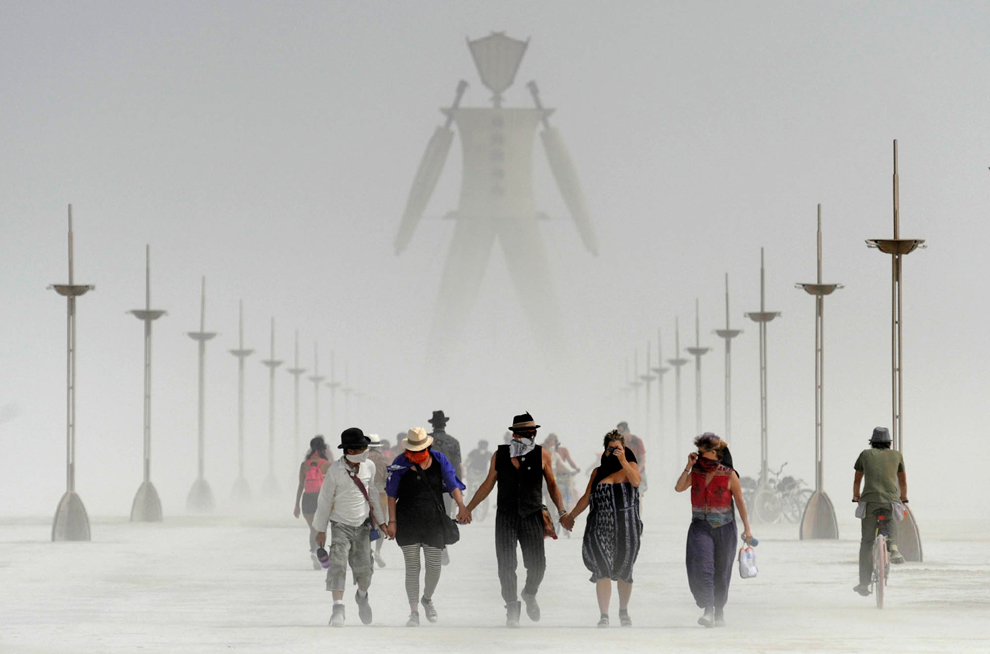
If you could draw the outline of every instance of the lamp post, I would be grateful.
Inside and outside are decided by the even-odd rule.
[[[300,367],[299,358],[299,353],[298,330],[295,333],[295,338],[294,351],[295,355],[294,362],[294,367],[287,369],[288,374],[293,375],[294,391],[294,453],[300,453],[300,422],[299,399],[299,384],[301,375],[305,373],[306,369]]]
[[[275,371],[284,361],[275,359],[275,318],[271,317],[270,346],[270,359],[261,361],[269,370],[269,449],[268,455],[269,461],[269,473],[262,486],[262,494],[269,499],[276,497],[278,493],[278,484],[274,472],[275,408]]]
[[[245,503],[251,500],[251,490],[245,475],[244,412],[245,368],[245,361],[247,357],[254,353],[253,349],[244,348],[243,317],[243,300],[239,300],[238,348],[228,351],[238,359],[238,477],[232,489],[232,497],[236,502]]]
[[[705,348],[700,346],[700,321],[699,302],[696,298],[696,346],[687,348],[687,353],[695,357],[696,419],[696,434],[700,435],[703,431],[702,406],[702,380],[701,357],[710,351],[710,348]]]
[[[818,207],[817,250],[817,283],[800,283],[795,285],[816,298],[815,360],[815,411],[816,419],[815,442],[815,489],[805,508],[800,527],[800,539],[838,539],[838,528],[833,504],[825,492],[823,480],[824,472],[824,323],[824,298],[840,288],[842,284],[827,284],[822,282],[822,248],[821,203]]]
[[[651,392],[651,384],[653,380],[658,379],[658,376],[651,374],[651,343],[649,339],[647,344],[645,374],[638,377],[645,385],[645,436],[644,440],[647,441],[651,440]]]
[[[67,403],[66,444],[66,491],[59,502],[53,522],[52,531],[52,541],[89,541],[91,537],[88,515],[80,497],[75,491],[75,414],[76,364],[76,319],[75,302],[77,298],[94,289],[93,285],[75,285],[74,276],[73,233],[72,222],[72,204],[68,208],[68,267],[69,277],[68,284],[56,284],[48,287],[67,299]]]
[[[151,310],[150,253],[150,244],[146,248],[146,304],[144,309],[133,310],[129,312],[144,323],[144,364],[143,368],[144,382],[143,407],[143,482],[140,486],[133,501],[130,517],[131,522],[161,522],[163,518],[160,498],[150,478],[151,462],[151,362],[152,340],[152,323],[167,313],[163,310]]]
[[[306,379],[314,384],[314,425],[313,432],[314,436],[320,434],[320,404],[319,397],[321,384],[327,377],[319,375],[319,366],[318,343],[314,343],[314,374]]]
[[[681,357],[681,352],[679,342],[679,318],[675,318],[675,358],[666,361],[675,369],[675,435],[676,439],[675,452],[676,459],[680,461],[681,455],[681,442],[682,438],[681,421],[682,410],[681,393],[681,368],[689,362],[689,360]]]
[[[658,344],[657,353],[658,366],[650,369],[656,374],[658,390],[658,422],[657,435],[655,447],[657,454],[657,459],[662,465],[667,458],[664,454],[665,419],[663,382],[665,374],[671,370],[663,365],[662,348],[662,338],[661,331],[658,327],[657,334],[657,340]]]
[[[891,320],[892,354],[892,431],[893,447],[897,450],[903,452],[903,386],[902,307],[902,258],[920,247],[924,249],[924,239],[900,239],[899,208],[899,185],[897,143],[896,138],[893,143],[893,239],[873,239],[866,241],[869,247],[878,249],[882,253],[891,255],[892,265],[892,315]],[[923,553],[919,530],[912,512],[908,509],[906,516],[901,522],[898,535],[898,548],[906,560],[919,562],[923,560]]]
[[[725,431],[723,436],[726,441],[730,443],[731,435],[731,340],[741,334],[743,330],[731,329],[730,324],[730,317],[729,288],[728,275],[726,272],[725,279],[725,294],[726,322],[725,329],[716,330],[715,334],[725,340]]]
[[[745,316],[759,325],[760,391],[760,411],[761,429],[760,436],[761,456],[760,483],[761,487],[767,485],[768,473],[768,438],[767,361],[767,324],[780,316],[780,312],[767,311],[765,307],[765,284],[764,251],[761,247],[760,282],[760,311],[747,313]]]
[[[206,300],[205,291],[206,281],[204,276],[201,283],[201,313],[200,330],[196,332],[190,332],[186,334],[198,344],[198,459],[197,478],[192,487],[188,496],[186,505],[187,511],[196,512],[208,512],[214,509],[214,498],[210,487],[204,476],[205,468],[205,354],[206,342],[214,338],[218,333],[205,331],[205,308]]]

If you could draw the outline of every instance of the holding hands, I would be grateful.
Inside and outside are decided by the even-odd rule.
[[[466,506],[462,506],[458,511],[456,521],[460,524],[466,525],[472,523],[472,515],[470,510],[468,510]]]

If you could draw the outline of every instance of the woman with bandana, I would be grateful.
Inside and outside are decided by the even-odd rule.
[[[639,486],[642,481],[636,457],[632,450],[625,447],[625,440],[622,434],[614,430],[604,436],[604,449],[600,464],[593,472],[586,490],[572,511],[561,519],[561,524],[568,530],[573,529],[575,518],[590,506],[582,547],[582,554],[585,565],[592,572],[591,581],[595,584],[601,617],[597,627],[608,627],[612,580],[617,582],[619,597],[619,614],[621,625],[627,627],[632,625],[628,612],[628,605],[632,590],[634,564],[638,555],[643,528],[639,510]]]
[[[720,627],[725,625],[724,613],[736,550],[737,531],[734,510],[737,505],[744,527],[743,542],[749,542],[752,537],[739,477],[724,459],[727,449],[726,443],[714,434],[706,433],[694,439],[698,451],[689,454],[687,466],[675,484],[675,491],[682,492],[691,488],[692,519],[687,538],[686,563],[690,589],[699,608],[704,608],[704,614],[697,622],[704,627]]]
[[[434,439],[422,428],[409,429],[408,435],[400,442],[404,452],[397,457],[389,467],[386,487],[390,525],[394,530],[396,540],[403,553],[405,565],[405,586],[411,613],[406,625],[411,627],[420,626],[418,604],[422,604],[427,620],[432,623],[437,621],[438,615],[433,602],[433,595],[440,579],[442,555],[445,548],[443,522],[446,516],[441,496],[448,492],[462,513],[465,511],[461,491],[466,487],[457,476],[453,464],[442,454],[431,449]],[[420,599],[421,549],[425,560],[425,588]]]

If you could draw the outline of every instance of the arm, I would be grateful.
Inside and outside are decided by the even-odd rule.
[[[493,454],[491,460],[488,474],[477,490],[474,496],[465,508],[468,513],[472,512],[477,505],[484,501],[493,489],[497,480],[497,473],[495,469],[495,454]]]
[[[738,475],[733,471],[731,474],[729,486],[737,507],[744,526],[743,541],[748,542],[752,539],[752,535],[748,519],[748,514],[742,494],[741,485]]]
[[[306,468],[306,460],[300,466],[299,477],[295,505],[293,513],[294,517],[299,518],[301,510],[300,506],[301,498],[303,493],[306,473],[305,466]]]
[[[854,476],[853,495],[852,502],[859,502],[860,500],[861,494],[860,490],[863,477],[864,476],[862,471],[856,470]]]
[[[560,522],[568,531],[572,531],[577,517],[588,507],[590,500],[590,495],[592,488],[592,483],[595,477],[595,472],[593,472],[584,493],[570,512],[560,518]]]
[[[564,516],[567,512],[564,506],[561,494],[554,477],[551,456],[547,450],[542,450],[543,470],[544,477],[546,481],[547,489],[552,501],[557,508],[560,516]]]
[[[688,463],[686,467],[679,477],[675,485],[675,492],[682,492],[691,487],[691,471],[696,461],[698,456],[696,452],[693,452],[688,455]]]
[[[620,446],[616,449],[615,454],[619,461],[629,481],[633,486],[638,487],[642,480],[638,464],[627,460],[625,454],[625,448]]]
[[[325,544],[327,527],[329,523],[329,517],[332,513],[336,487],[336,481],[335,476],[331,474],[327,474],[322,485],[318,499],[318,503],[317,510],[314,516],[313,524],[313,528],[317,530],[317,544],[322,548]]]
[[[906,478],[906,473],[902,471],[897,473],[897,476],[900,488],[900,500],[903,504],[908,502],[908,488]]]
[[[575,473],[580,471],[579,467],[573,460],[567,448],[559,448],[558,452],[563,460],[568,464]]]
[[[371,503],[371,507],[373,511],[375,520],[379,525],[386,524],[385,515],[381,502],[380,491],[377,486],[376,480],[377,468],[374,463],[370,462],[366,462],[372,466],[372,474],[370,475],[369,484],[367,490]]]
[[[396,498],[392,496],[388,496],[388,503],[389,525],[390,529],[394,535],[397,523],[396,518]]]

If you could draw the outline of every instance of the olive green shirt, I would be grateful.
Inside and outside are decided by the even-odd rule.
[[[864,502],[883,503],[896,502],[900,500],[900,487],[897,474],[905,471],[902,454],[898,451],[890,449],[880,449],[870,448],[861,452],[854,466],[855,471],[864,473],[864,483],[861,498]]]

